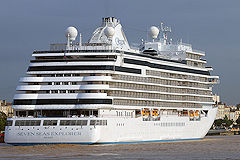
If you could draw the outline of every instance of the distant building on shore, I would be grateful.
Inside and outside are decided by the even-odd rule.
[[[230,112],[230,116],[229,119],[235,121],[239,118],[240,115],[240,111],[238,110],[233,110]]]
[[[216,119],[223,119],[225,116],[225,105],[220,102],[219,102],[217,106],[218,106],[217,115],[216,114]]]
[[[230,115],[231,107],[229,106],[225,106],[224,109],[224,115],[225,113],[224,118],[225,116],[225,114],[228,118],[229,119],[230,119]]]
[[[235,121],[235,111],[230,111],[230,115],[229,119]]]
[[[227,118],[234,121],[236,121],[240,115],[240,112],[239,107],[235,106],[228,106],[224,103],[220,101],[220,97],[216,95],[213,96],[213,102],[214,100],[215,104],[218,108],[217,112],[216,119],[224,119],[225,116],[229,117]]]
[[[220,96],[219,96],[215,94],[214,96],[213,94],[213,100],[215,103],[216,104],[220,103]]]
[[[5,102],[7,101],[5,100],[0,100],[0,112],[1,112],[5,113],[8,117],[12,117],[13,115],[12,103]]]
[[[220,103],[216,106],[218,106],[217,115],[216,114],[216,119],[224,119],[225,116],[229,117],[227,118],[234,121],[235,121],[239,118],[240,114],[240,110],[235,107],[237,106],[228,106],[225,104]]]
[[[223,119],[225,116],[225,106],[220,100],[220,96],[219,96],[215,94],[213,97],[213,101],[215,102],[215,106],[217,106],[218,107],[217,114],[215,119]]]

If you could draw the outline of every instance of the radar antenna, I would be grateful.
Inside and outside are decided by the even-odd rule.
[[[79,37],[79,45],[81,48],[82,44],[82,36],[80,32]]]
[[[68,27],[65,31],[65,35],[67,39],[67,43],[66,50],[69,50],[72,44],[72,43],[76,38],[78,34],[78,32],[76,28],[72,26]]]
[[[167,44],[167,33],[170,33],[171,31],[171,27],[165,26],[162,21],[160,25],[161,28],[160,28],[163,34],[164,44]]]

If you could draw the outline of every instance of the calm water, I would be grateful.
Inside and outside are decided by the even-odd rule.
[[[83,145],[51,145],[29,146],[8,146],[0,143],[0,160],[25,159],[38,159],[59,160],[90,159],[96,159],[100,160],[111,159],[149,159],[153,160],[158,159],[168,160],[185,159],[208,160],[235,160],[240,159],[240,136],[213,136],[209,137],[204,138],[206,139],[196,141],[174,142],[162,143],[140,144],[102,145],[91,145],[87,146]]]

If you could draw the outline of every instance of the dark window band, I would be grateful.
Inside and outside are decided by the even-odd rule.
[[[60,126],[76,126],[74,125],[82,126],[86,126],[88,121],[89,120],[60,120]]]
[[[28,70],[29,71],[59,71],[74,70],[113,70],[113,66],[107,66],[101,65],[103,66],[30,66]]]
[[[180,61],[167,59],[162,58],[154,56],[147,55],[145,54],[141,54],[128,52],[124,52],[124,54],[132,55],[136,56],[149,58],[163,61],[172,62],[177,63],[186,64],[186,61],[184,60]]]
[[[15,126],[40,126],[41,122],[41,120],[16,120],[15,122]]]
[[[114,71],[112,70],[123,72],[127,72],[132,73],[141,74],[141,70],[139,69],[130,68],[117,66],[108,66],[102,65],[104,66],[30,66],[28,69],[28,71],[57,71],[80,70],[110,70]]]
[[[115,66],[115,71],[126,72],[130,73],[134,73],[141,74],[141,70],[139,69],[130,68],[124,67]]]
[[[204,71],[192,69],[186,68],[177,67],[164,65],[152,63],[145,61],[136,60],[125,58],[124,59],[124,63],[134,64],[139,65],[148,66],[148,67],[161,69],[170,70],[184,72],[197,74],[210,75],[209,71]]]
[[[112,104],[112,100],[110,99],[36,99],[28,100],[30,99],[25,99],[23,100],[14,100],[13,105],[41,105],[62,104]]]
[[[87,58],[83,59],[71,59],[65,58],[67,59],[44,59],[30,60],[31,63],[35,63],[50,62],[75,62],[90,61],[102,61],[100,62],[105,61],[115,61],[117,60],[112,58],[106,59],[108,58],[103,59],[105,58],[99,59],[101,58],[92,59],[88,58],[87,60]]]

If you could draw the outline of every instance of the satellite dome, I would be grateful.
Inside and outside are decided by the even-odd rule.
[[[69,40],[72,41],[74,41],[76,38],[78,34],[78,32],[76,28],[72,26],[68,27],[65,31],[65,36],[68,37],[69,35]]]
[[[115,29],[112,27],[106,27],[104,31],[105,35],[109,38],[112,38],[115,32]]]
[[[150,26],[149,35],[154,39],[156,39],[159,33],[159,29],[157,27],[153,26],[151,28]]]

